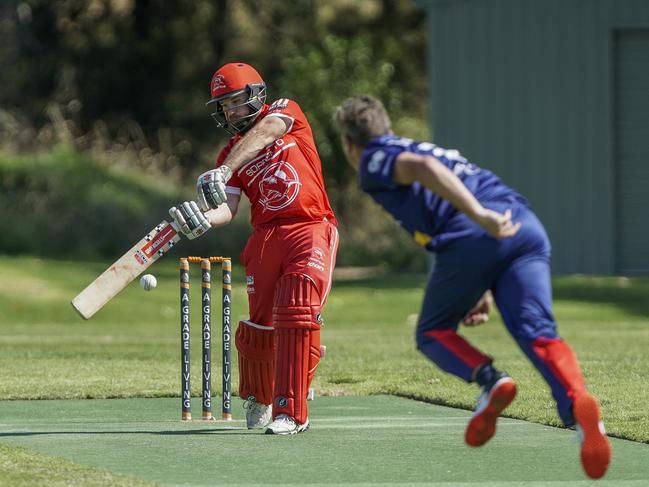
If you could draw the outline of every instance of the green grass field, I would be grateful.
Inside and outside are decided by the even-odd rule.
[[[146,293],[134,283],[87,323],[75,315],[68,301],[106,267],[105,265],[0,257],[0,399],[3,431],[14,430],[14,434],[0,436],[0,485],[146,485],[146,481],[179,484],[183,482],[145,475],[136,469],[118,469],[115,464],[87,459],[89,454],[77,456],[27,440],[39,435],[15,435],[15,431],[41,431],[51,421],[74,422],[64,411],[78,401],[6,401],[26,399],[179,398],[179,372],[178,280],[175,259],[170,257],[153,268],[159,283],[157,290]],[[477,389],[440,372],[414,349],[414,329],[426,276],[388,274],[367,279],[336,279],[325,314],[322,342],[327,345],[327,356],[321,364],[314,385],[320,397],[313,405],[313,417],[320,415],[336,417],[336,405],[348,400],[332,396],[392,395],[468,410],[473,409]],[[555,307],[561,333],[575,347],[589,387],[600,399],[608,432],[612,436],[649,444],[649,415],[646,410],[646,398],[649,397],[649,279],[566,277],[555,281]],[[516,347],[495,314],[490,323],[463,333],[496,359],[496,364],[518,379],[519,397],[507,411],[508,417],[537,424],[529,431],[502,427],[502,441],[543,448],[538,439],[551,432],[560,438],[573,433],[541,425],[560,426],[547,387]],[[486,475],[483,461],[498,453],[497,446],[490,447],[490,453],[468,452],[460,443],[466,416],[470,413],[456,410],[450,437],[431,435],[431,449],[440,441],[450,449],[458,448],[468,465],[454,465],[460,472],[479,464],[475,477],[449,476],[446,481],[460,484],[489,478],[496,483],[478,485],[506,485],[500,476]],[[160,428],[179,430],[180,399],[160,399],[165,407],[156,410],[155,423],[142,426],[159,432]],[[111,435],[73,435],[76,428],[66,425],[57,435],[42,435],[60,442],[62,437],[103,455],[106,445],[101,441]],[[627,461],[616,444],[610,486],[649,478],[621,468]],[[235,266],[233,314],[236,321],[247,316],[242,270]],[[411,434],[417,428],[395,429],[389,434],[403,448],[411,443],[426,447],[425,420],[415,440]],[[53,418],[39,417],[40,422],[15,423],[22,410],[32,407],[51,413]],[[367,438],[367,446],[357,445],[349,460],[354,465],[373,455],[372,436]],[[583,478],[576,465],[576,446],[566,456],[572,476],[554,478],[566,482]],[[516,482],[518,477],[536,481],[547,479],[537,464],[526,477],[506,476],[507,482]],[[322,440],[316,420],[312,431],[300,436],[299,445]],[[247,438],[258,448],[270,448],[268,441],[233,434],[232,437]],[[197,347],[191,358],[194,371],[200,370],[200,355]],[[637,445],[642,458],[649,453],[648,446],[621,441],[620,445]],[[330,480],[337,477],[311,478],[303,483],[336,483]],[[426,478],[404,477],[403,483],[427,482]],[[521,448],[521,459],[535,461],[531,452]],[[199,326],[194,326],[193,346],[199,347]],[[199,394],[200,382],[195,371],[193,393]],[[113,425],[119,429],[124,415],[114,415]],[[432,414],[444,409],[422,404]],[[92,414],[93,401],[80,401]],[[214,395],[218,395],[220,381],[213,382]],[[335,437],[325,444],[336,450]],[[349,414],[343,407],[338,414],[342,419]],[[362,485],[362,478],[353,477],[351,482]],[[204,480],[205,485],[218,483],[216,479]],[[257,482],[253,476],[245,477],[248,483]],[[235,410],[235,417],[242,418],[242,410]],[[400,462],[400,469],[408,468],[408,462]],[[116,449],[119,440],[109,442]],[[109,422],[109,413],[100,421]]]

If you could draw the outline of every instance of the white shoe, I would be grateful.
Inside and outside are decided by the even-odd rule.
[[[305,431],[309,428],[309,422],[308,417],[304,424],[298,424],[295,419],[285,414],[281,414],[266,428],[265,434],[288,435],[296,434]]]
[[[250,396],[244,403],[243,407],[246,411],[246,416],[247,428],[250,429],[262,428],[272,421],[272,405],[268,405],[257,402],[253,396]]]

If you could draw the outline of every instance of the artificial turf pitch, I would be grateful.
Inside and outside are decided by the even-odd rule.
[[[101,468],[163,485],[353,485],[357,486],[428,485],[485,487],[590,485],[578,463],[578,447],[572,431],[501,417],[496,436],[484,448],[472,449],[463,444],[463,434],[470,412],[386,395],[371,396],[319,397],[310,404],[312,427],[307,433],[289,437],[276,437],[245,429],[241,402],[234,401],[234,421],[180,421],[180,399],[167,398],[87,400],[0,401],[0,443],[28,448],[47,455],[65,458],[77,464]],[[613,460],[607,476],[595,484],[599,486],[645,486],[649,480],[649,445],[612,438]],[[195,413],[200,415],[200,404],[197,398],[193,405]]]

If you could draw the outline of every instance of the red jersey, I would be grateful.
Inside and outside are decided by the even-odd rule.
[[[278,116],[291,121],[291,126],[284,136],[260,151],[258,155],[237,169],[227,184],[226,192],[236,194],[245,193],[251,204],[251,224],[255,227],[281,220],[330,221],[337,224],[325,191],[321,162],[315,146],[312,131],[306,117],[297,103],[288,99],[279,99],[271,105],[264,106],[256,122],[265,117]],[[242,134],[236,134],[222,150],[217,159],[216,167],[221,165],[233,147],[241,138]]]

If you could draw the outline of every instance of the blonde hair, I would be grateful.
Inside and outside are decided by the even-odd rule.
[[[389,115],[383,105],[379,100],[367,95],[362,95],[346,99],[341,105],[336,108],[334,115],[334,122],[341,134],[350,139],[352,143],[361,147],[365,147],[372,138],[389,133],[391,126]]]

